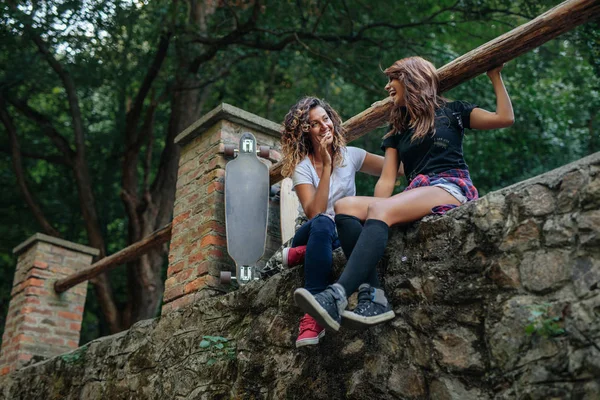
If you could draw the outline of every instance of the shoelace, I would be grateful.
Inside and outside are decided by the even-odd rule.
[[[371,299],[371,295],[370,291],[362,291],[359,293],[357,305],[355,308],[354,312],[362,312],[366,311],[366,310],[372,302]]]
[[[300,321],[300,325],[299,329],[300,331],[309,330],[317,331],[317,324],[315,320],[307,316],[303,316]]]

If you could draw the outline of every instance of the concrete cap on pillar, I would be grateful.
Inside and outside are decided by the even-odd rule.
[[[182,132],[175,138],[174,142],[180,145],[185,145],[208,129],[220,120],[227,120],[271,136],[280,137],[282,128],[281,125],[241,109],[225,103],[221,104],[206,114],[195,122]]]
[[[80,252],[89,255],[96,256],[100,253],[98,249],[91,247],[74,243],[58,238],[41,233],[37,233],[35,234],[13,249],[13,254],[18,255],[22,253],[30,246],[39,241],[60,246],[64,248]]]

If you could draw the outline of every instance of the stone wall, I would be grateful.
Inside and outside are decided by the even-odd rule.
[[[295,349],[294,344],[300,310],[293,305],[292,293],[302,282],[302,267],[288,270],[224,296],[199,300],[155,320],[142,321],[126,332],[94,341],[78,350],[28,367],[0,378],[0,399],[26,398],[69,399],[220,399],[238,398],[367,399],[597,399],[600,389],[600,152],[570,165],[488,195],[440,217],[429,217],[406,228],[393,228],[385,259],[380,267],[388,295],[398,316],[391,322],[365,331],[328,332],[321,344],[313,348]]]

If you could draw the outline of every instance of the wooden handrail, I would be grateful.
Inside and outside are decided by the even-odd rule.
[[[438,69],[440,80],[440,92],[445,92],[495,67],[511,60],[582,24],[600,16],[600,0],[567,0],[532,20],[478,47]],[[346,121],[343,125],[346,130],[346,136],[347,142],[351,142],[380,127],[387,123],[392,105],[389,97],[375,103],[369,108]],[[272,185],[282,180],[282,161],[270,167],[270,184]]]
[[[55,282],[54,288],[57,293],[61,293],[82,282],[91,279],[101,273],[106,272],[118,265],[126,263],[135,260],[152,248],[169,241],[171,237],[172,223],[154,232],[145,238],[111,255],[100,260],[89,267]]]

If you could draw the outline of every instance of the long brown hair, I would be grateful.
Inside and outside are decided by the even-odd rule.
[[[333,167],[340,166],[343,160],[341,151],[345,146],[344,130],[341,119],[335,110],[325,101],[315,97],[304,97],[291,107],[284,119],[281,140],[283,159],[282,176],[291,177],[297,164],[310,154],[314,154],[315,150],[310,139],[309,133],[309,113],[311,109],[320,106],[325,110],[333,124],[334,129],[332,146],[333,150],[332,157]]]
[[[446,102],[438,95],[439,85],[439,78],[435,66],[430,62],[420,57],[409,57],[397,61],[384,71],[389,80],[398,79],[404,86],[405,107],[394,106],[390,116],[390,122],[393,128],[383,138],[387,138],[396,132],[400,133],[410,129],[414,129],[411,141],[423,138],[429,133],[435,134],[435,110]]]

